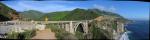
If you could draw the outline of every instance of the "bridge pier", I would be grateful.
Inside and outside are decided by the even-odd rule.
[[[62,24],[60,22],[59,24],[59,28],[62,28]]]
[[[6,23],[7,25],[7,22]]]
[[[64,29],[65,28],[65,24],[62,24],[62,28]]]
[[[88,22],[86,21],[84,25],[86,26],[84,26],[85,30],[85,33],[88,33]]]
[[[69,32],[69,24],[66,24],[65,26],[65,30]]]
[[[90,22],[88,20],[84,20],[84,21],[48,21],[47,23],[53,24],[52,25],[57,26],[58,28],[62,28],[71,33],[70,33],[75,34],[75,32],[79,24],[82,24],[83,26],[84,33],[88,33],[88,23]],[[14,25],[19,25],[22,26],[22,24],[34,25],[40,23],[40,24],[46,24],[44,21],[34,21],[34,22],[29,22],[29,21],[13,21],[12,22],[10,21],[10,23],[13,23]],[[7,22],[0,22],[0,24],[8,24],[9,22],[7,23]],[[21,24],[21,25],[20,24]]]
[[[70,33],[74,34],[74,30],[72,21],[68,24],[70,24],[70,30],[69,28]]]

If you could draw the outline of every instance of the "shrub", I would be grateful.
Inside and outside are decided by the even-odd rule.
[[[29,39],[36,35],[36,30],[25,30],[25,32],[19,33],[15,32],[7,33],[7,37],[5,38],[12,39]]]
[[[61,40],[72,39],[76,39],[76,37],[70,33],[61,28],[57,27],[59,26],[49,24],[48,23],[47,28],[49,28],[53,31],[51,32],[55,32],[55,37],[59,40]]]
[[[84,39],[84,37],[83,33],[77,31],[75,34],[78,39]]]
[[[9,32],[8,34],[7,32],[7,37],[5,38],[10,39],[18,39],[18,34],[20,33],[13,32]]]
[[[107,37],[109,34],[109,32],[100,28],[101,27],[96,26],[96,22],[97,23],[95,20],[94,22],[90,23],[89,31],[91,34],[92,35],[92,39],[110,39]],[[105,35],[106,34],[108,35]]]

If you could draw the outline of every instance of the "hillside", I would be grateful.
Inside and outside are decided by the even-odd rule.
[[[48,16],[48,20],[51,20],[56,21],[61,20],[71,12],[68,11],[61,11],[57,12],[53,12],[44,14],[41,18],[40,16],[40,20],[44,20],[46,16],[47,18]]]
[[[30,20],[43,21],[47,16],[48,18],[48,20],[55,21],[61,21],[74,20],[89,20],[94,19],[100,16],[106,16],[119,17],[117,19],[124,21],[128,20],[123,17],[117,14],[112,12],[104,11],[97,9],[84,9],[76,8],[76,9],[69,11],[61,11],[46,13],[44,13],[34,10],[25,11],[20,13],[22,18],[25,20]]]
[[[27,10],[29,11],[20,12],[20,14],[22,18],[22,20],[38,20],[43,14],[43,13],[38,11],[32,10]]]
[[[99,16],[99,15],[93,12],[88,10],[82,9],[77,8],[77,9],[72,10],[69,14],[62,19],[63,20],[88,20],[93,19]]]
[[[14,10],[11,8],[0,2],[0,21],[6,21],[11,20],[15,20],[19,18],[19,14],[15,11],[17,10]]]
[[[43,17],[48,16],[49,20],[89,20],[94,19],[100,16],[107,16],[105,15],[109,16],[118,17],[118,19],[123,20],[123,21],[128,20],[123,17],[115,13],[104,11],[103,11],[96,9],[86,9],[88,10],[84,9],[77,8],[71,11],[66,11],[56,12],[48,13],[42,16],[41,19],[42,17],[45,18]]]

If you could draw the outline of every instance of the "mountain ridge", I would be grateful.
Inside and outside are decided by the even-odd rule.
[[[30,10],[22,12],[21,11],[21,15],[24,15],[30,17],[32,21],[33,20],[40,21],[44,21],[45,18],[48,17],[48,20],[51,21],[61,21],[74,20],[89,20],[97,18],[99,16],[107,16],[105,15],[109,16],[120,17],[117,19],[128,20],[126,19],[120,15],[119,15],[116,13],[104,11],[97,9],[86,9],[76,8],[76,9],[69,11],[60,11],[47,13],[43,13],[39,11],[34,10]],[[35,16],[35,20],[34,18]],[[35,15],[36,14],[38,15]],[[32,17],[33,17],[33,18],[32,19]],[[37,19],[37,17],[38,17],[38,18]]]
[[[0,2],[0,17],[1,15],[0,21],[5,21],[12,20],[16,20],[20,18],[18,12],[17,14],[16,10],[14,10],[6,5]]]

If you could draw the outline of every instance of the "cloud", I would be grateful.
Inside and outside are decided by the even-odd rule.
[[[116,8],[114,6],[112,6],[107,10],[112,12],[116,11]]]
[[[103,6],[99,6],[101,5],[94,4],[94,6],[93,4],[94,8],[96,8],[100,10],[105,10],[107,9]]]
[[[93,4],[94,8],[98,8],[97,9],[106,11],[115,12],[116,10],[117,9],[113,6],[107,7],[105,7],[101,5],[94,4],[94,6]]]

